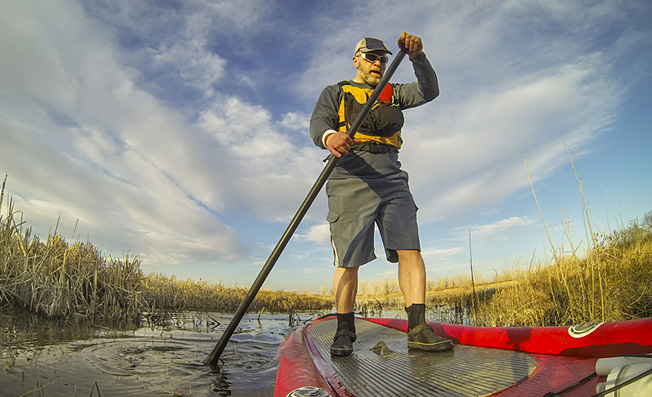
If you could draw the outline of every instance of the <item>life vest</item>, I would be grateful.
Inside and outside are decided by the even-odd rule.
[[[403,115],[393,94],[393,88],[391,84],[387,85],[353,137],[365,142],[373,141],[400,149],[402,142],[400,131],[404,123]],[[337,130],[347,132],[353,122],[366,103],[373,92],[373,88],[360,88],[353,85],[348,81],[343,81],[337,84],[342,88],[343,94],[338,111],[339,121]]]

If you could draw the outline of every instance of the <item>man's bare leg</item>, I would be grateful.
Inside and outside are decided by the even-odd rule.
[[[408,348],[429,351],[445,351],[453,348],[453,343],[449,340],[436,335],[425,319],[425,298],[426,280],[425,265],[419,251],[415,250],[397,250],[399,261],[399,285],[404,296],[405,300],[406,311],[408,316]]]
[[[358,284],[358,267],[349,268],[337,267],[333,279],[333,291],[336,301],[336,308],[338,313],[348,313],[353,311]]]
[[[399,266],[398,274],[399,282],[399,286],[404,296],[406,308],[415,303],[420,304],[425,304],[426,275],[425,266],[420,251],[416,250],[398,250]]]

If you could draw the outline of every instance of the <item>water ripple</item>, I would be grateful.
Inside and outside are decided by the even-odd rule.
[[[181,327],[160,327],[142,328],[126,332],[99,332],[93,337],[26,349],[17,347],[9,351],[2,345],[3,370],[0,375],[4,395],[69,395],[92,396],[102,395],[119,396],[266,396],[273,395],[277,366],[277,351],[283,339],[294,328],[287,326],[287,316],[269,316],[257,321],[250,317],[244,319],[240,328],[232,337],[221,356],[220,367],[214,370],[202,363],[215,345],[229,319],[220,318],[221,325],[210,331],[198,331]]]

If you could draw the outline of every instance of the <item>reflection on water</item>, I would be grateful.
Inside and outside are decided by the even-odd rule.
[[[289,322],[288,314],[266,315],[246,314],[221,356],[220,368],[214,370],[203,364],[232,318],[231,314],[189,313],[144,315],[142,324],[96,324],[92,326],[82,322],[58,324],[33,318],[17,320],[13,317],[0,315],[0,396],[273,396],[278,361],[277,354],[281,342],[296,326],[312,320],[324,313],[292,315]],[[374,300],[360,302],[355,315],[376,317],[405,318],[402,301]],[[440,307],[428,314],[428,320],[437,321],[434,315],[444,313]]]
[[[230,321],[233,315],[184,313],[164,319],[150,319],[143,322],[144,326],[104,327],[69,324],[55,326],[34,320],[17,322],[11,317],[0,317],[0,357],[2,364],[0,375],[0,394],[10,396],[34,395],[43,396],[77,395],[82,396],[157,396],[264,396],[273,395],[277,364],[277,351],[282,341],[294,328],[288,324],[288,314],[272,315],[246,315],[222,355],[220,368],[214,371],[203,363]],[[306,321],[316,318],[318,314],[301,314],[299,319]]]

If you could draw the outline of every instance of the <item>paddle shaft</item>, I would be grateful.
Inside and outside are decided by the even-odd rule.
[[[210,355],[203,362],[212,366],[216,365],[229,340],[274,266],[293,234],[337,164],[338,158],[330,154],[327,164],[314,184],[281,238],[277,244],[242,302]],[[407,52],[407,49],[403,48],[388,67],[365,105],[352,124],[347,134],[353,138],[362,123]]]

